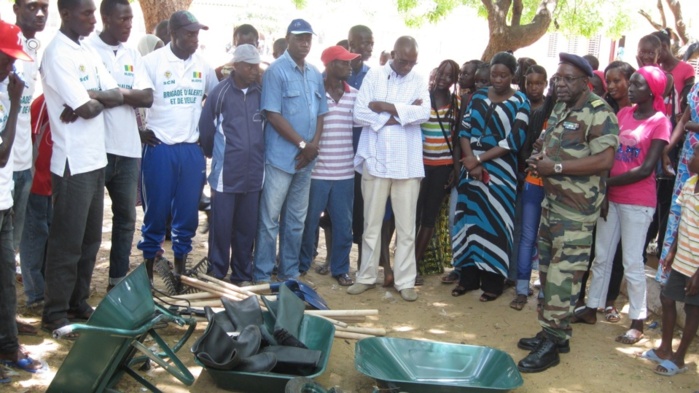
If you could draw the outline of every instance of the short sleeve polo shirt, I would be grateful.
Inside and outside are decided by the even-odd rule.
[[[125,89],[136,89],[140,90],[153,88],[152,84],[146,73],[141,56],[137,50],[120,44],[115,47],[106,44],[96,32],[84,40],[84,44],[90,47],[100,58],[105,67],[116,81],[119,87]],[[105,144],[107,153],[125,157],[141,158],[141,143],[138,131],[135,109],[127,104],[104,110],[105,128]]]
[[[214,70],[203,58],[196,53],[185,60],[180,59],[171,51],[171,44],[145,56],[143,60],[149,78],[154,87],[154,102],[148,114],[147,125],[163,143],[170,145],[180,143],[195,143],[199,140],[198,123],[202,108],[202,99],[219,83]]]
[[[107,162],[105,144],[105,130],[104,117],[102,113],[91,119],[78,118],[74,123],[65,123],[60,120],[60,116],[66,106],[76,109],[90,101],[88,90],[104,91],[117,88],[117,84],[106,69],[95,52],[84,45],[78,44],[59,31],[46,48],[41,65],[42,82],[53,138],[53,153],[51,163],[51,172],[59,176],[63,176],[67,164],[72,175],[84,173],[106,167]]]

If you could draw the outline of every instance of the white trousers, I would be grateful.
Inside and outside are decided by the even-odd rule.
[[[362,256],[361,265],[357,275],[357,282],[364,284],[374,284],[377,280],[381,241],[381,230],[384,218],[387,200],[390,196],[396,226],[397,244],[393,267],[395,288],[401,290],[414,287],[416,275],[415,243],[416,225],[416,210],[420,184],[420,178],[406,179],[401,180],[373,177],[365,168],[362,178],[361,185],[364,202],[364,230],[362,240]]]
[[[591,308],[605,307],[608,287],[611,275],[613,261],[618,244],[621,238],[624,271],[629,299],[629,318],[634,319],[645,319],[647,315],[646,290],[646,282],[643,259],[643,248],[648,228],[653,218],[655,208],[635,205],[621,204],[610,202],[606,221],[600,217],[597,222],[595,252],[595,259],[591,265],[592,280],[586,305]]]

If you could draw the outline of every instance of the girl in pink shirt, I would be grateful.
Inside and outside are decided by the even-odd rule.
[[[643,338],[643,322],[647,316],[646,297],[646,285],[642,252],[647,230],[652,221],[657,201],[655,185],[655,167],[670,136],[670,123],[664,113],[663,95],[666,79],[664,72],[655,66],[644,66],[633,74],[629,82],[628,96],[634,106],[623,108],[618,112],[620,145],[615,156],[615,162],[607,180],[607,196],[597,223],[595,258],[591,268],[593,279],[589,292],[584,314],[595,313],[596,309],[605,305],[606,293],[611,273],[612,263],[618,243],[622,240],[624,275],[627,281],[630,307],[628,316],[633,320],[629,329],[615,340],[627,344],[633,344]]]

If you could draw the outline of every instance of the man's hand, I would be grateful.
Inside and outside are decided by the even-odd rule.
[[[8,88],[7,88],[10,101],[12,105],[19,105],[21,100],[22,93],[24,89],[25,85],[23,81],[12,71],[8,76]]]
[[[301,169],[305,167],[309,164],[318,156],[319,152],[319,147],[312,142],[308,142],[303,150],[302,150],[297,154],[296,159],[297,163],[296,168],[297,170]]]
[[[72,108],[65,104],[64,105],[64,109],[60,115],[60,119],[62,122],[67,124],[75,122],[79,117]]]
[[[151,130],[147,130],[143,131],[139,131],[139,135],[141,140],[141,143],[151,146],[156,146],[160,144],[161,142],[156,136],[154,132]]]
[[[543,153],[539,153],[531,156],[527,161],[528,165],[529,165],[528,169],[536,175],[541,176],[549,176],[555,174],[554,169],[555,162]]]
[[[378,114],[378,113],[387,112],[384,108],[386,108],[383,106],[387,103],[380,101],[373,101],[368,104],[369,109]]]

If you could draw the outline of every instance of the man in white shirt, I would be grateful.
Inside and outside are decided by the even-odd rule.
[[[136,49],[123,46],[130,36],[133,14],[129,0],[103,0],[100,6],[100,12],[103,24],[103,31],[99,34],[92,34],[83,43],[94,51],[117,82],[124,98],[124,105],[104,110],[106,151],[108,162],[105,173],[105,185],[112,201],[112,244],[110,252],[110,262],[108,290],[119,283],[129,271],[129,259],[136,223],[136,204],[138,175],[140,167],[141,145],[136,115],[134,108],[151,106],[153,101],[153,87],[147,75],[140,55]],[[148,264],[147,269],[151,280],[153,266]]]
[[[396,41],[392,54],[394,59],[383,67],[369,69],[360,89],[354,108],[354,121],[363,127],[354,163],[356,170],[362,174],[362,193],[364,200],[364,231],[362,241],[362,259],[356,282],[346,290],[349,294],[356,295],[374,287],[377,275],[381,239],[380,234],[387,200],[390,195],[395,218],[397,234],[397,244],[394,267],[394,285],[405,301],[414,301],[418,298],[414,288],[416,273],[415,246],[416,208],[421,178],[425,176],[422,161],[422,136],[420,124],[428,120],[430,113],[430,100],[427,81],[412,70],[417,61],[418,53],[417,44],[413,37],[403,36]]]
[[[154,101],[148,116],[148,130],[144,133],[146,145],[143,150],[142,167],[142,177],[145,212],[142,229],[142,238],[138,245],[147,266],[153,263],[165,235],[168,216],[172,216],[172,244],[175,261],[175,275],[184,273],[187,255],[192,251],[191,241],[198,225],[198,206],[205,179],[205,159],[198,142],[199,137],[198,124],[202,108],[202,100],[218,83],[214,70],[197,54],[199,30],[208,28],[198,22],[192,14],[186,11],[177,11],[171,17],[169,23],[171,38],[170,44],[145,56],[143,60],[148,75],[154,87]]]
[[[96,9],[93,0],[63,0],[58,3],[62,22],[59,32],[47,47],[41,65],[43,87],[54,142],[51,163],[54,209],[54,219],[50,229],[45,272],[45,302],[42,320],[42,329],[51,331],[71,323],[69,319],[86,320],[94,310],[87,302],[90,292],[90,283],[96,257],[101,242],[104,192],[104,169],[107,163],[105,147],[105,130],[103,109],[123,105],[123,98],[116,83],[94,52],[81,44],[80,38],[87,36],[92,32],[96,23],[94,13]]]
[[[12,243],[13,232],[12,225],[12,185],[13,163],[11,154],[15,140],[18,115],[21,109],[21,99],[24,87],[23,81],[12,70],[16,59],[32,61],[31,57],[23,51],[20,29],[16,26],[0,21],[0,360],[16,366],[19,362],[23,362],[25,371],[35,372],[42,367],[41,362],[31,359],[20,347],[17,335],[17,327],[15,319],[16,309],[15,264]],[[4,380],[8,377],[0,366],[0,380]]]
[[[15,253],[20,253],[20,265],[26,303],[30,307],[41,304],[44,296],[43,263],[45,259],[44,253],[39,252],[23,254],[20,246],[24,231],[25,222],[31,219],[27,211],[35,200],[30,196],[33,174],[32,170],[33,158],[33,148],[31,136],[30,107],[33,99],[37,81],[39,64],[38,57],[38,51],[40,43],[35,36],[37,32],[43,31],[47,20],[49,0],[17,0],[13,6],[13,10],[16,16],[16,24],[21,30],[21,36],[24,52],[30,55],[33,61],[19,63],[17,69],[19,75],[24,82],[25,86],[21,100],[21,106],[17,122],[17,132],[12,151],[14,169],[13,176],[14,185],[13,198],[13,223],[14,227],[13,240],[13,246]],[[36,329],[32,326],[18,320],[17,324],[20,333],[35,334]],[[31,233],[28,244],[33,241]]]

